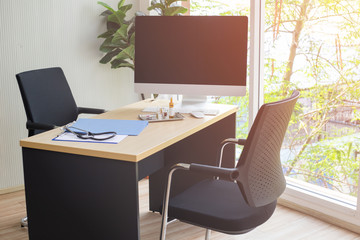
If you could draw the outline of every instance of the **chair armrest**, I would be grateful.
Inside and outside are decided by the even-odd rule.
[[[193,172],[195,172],[205,174],[210,176],[219,177],[222,179],[224,179],[230,181],[234,181],[238,178],[239,174],[239,170],[236,168],[225,168],[207,165],[198,164],[194,163],[191,163],[190,166],[189,170]]]
[[[239,139],[233,138],[229,138],[224,140],[223,140],[220,145],[223,146],[224,144],[233,143],[231,144],[245,145],[246,139]]]
[[[28,121],[26,123],[26,128],[30,130],[50,130],[56,128],[57,126],[49,124],[41,123],[39,123]]]
[[[105,112],[105,110],[104,109],[92,108],[78,107],[78,113],[80,114],[84,113],[93,114],[100,114]]]
[[[217,163],[218,166],[221,167],[223,155],[223,152],[226,145],[231,144],[245,145],[246,139],[229,138],[228,138],[224,140],[220,143],[220,147],[221,146],[219,153],[220,151],[219,157]]]
[[[240,145],[244,146],[246,142],[246,139],[236,139],[238,140],[237,144]]]
[[[229,181],[234,181],[238,178],[239,174],[238,169],[234,168],[223,168],[212,166],[193,163],[191,164],[183,163],[179,163],[172,166],[169,172],[167,182],[165,188],[163,204],[162,215],[162,225],[161,238],[162,240],[166,232],[166,228],[168,217],[168,209],[170,194],[172,178],[173,173],[177,170],[184,170],[207,174],[211,176],[221,177]]]

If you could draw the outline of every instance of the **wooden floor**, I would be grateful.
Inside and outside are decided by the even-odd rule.
[[[249,233],[235,236],[212,232],[211,239],[216,240],[222,239],[223,240],[264,239],[269,240],[273,239],[280,240],[295,240],[299,239],[334,240],[360,239],[359,235],[332,225],[323,222],[314,218],[278,205],[274,214],[270,220],[261,226]],[[25,216],[25,202],[24,191],[20,191],[13,193],[0,195],[0,240],[28,240],[27,228],[20,228],[20,219]],[[148,180],[143,180],[139,184],[140,194],[141,240],[148,240],[159,239],[160,226],[161,218],[159,214],[148,211]],[[200,240],[204,239],[205,230],[201,228],[192,226],[179,222],[175,222],[168,226],[167,240]]]

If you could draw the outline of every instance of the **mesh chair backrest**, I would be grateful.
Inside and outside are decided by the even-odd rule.
[[[64,125],[77,119],[78,113],[77,106],[74,99],[62,69],[57,67],[58,68],[52,68],[42,69],[24,72],[16,75],[28,120],[32,122],[50,124],[58,126]],[[42,131],[39,130],[31,133],[30,135],[36,134]]]
[[[266,205],[276,201],[278,197],[282,194],[286,186],[286,184],[282,169],[280,158],[280,152],[283,140],[296,102],[299,96],[299,92],[295,91],[290,98],[276,102],[264,104],[260,109],[252,126],[237,166],[240,172],[238,184],[248,204],[253,207],[258,207]]]

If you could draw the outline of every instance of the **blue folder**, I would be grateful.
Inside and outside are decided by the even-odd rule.
[[[80,118],[71,126],[78,128],[88,131],[96,133],[103,132],[113,131],[117,133],[117,135],[127,135],[134,136],[139,135],[148,124],[148,121],[136,120],[129,120],[107,119],[90,119]]]

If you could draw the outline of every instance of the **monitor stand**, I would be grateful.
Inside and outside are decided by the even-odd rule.
[[[175,110],[180,112],[181,113],[189,113],[197,111],[203,111],[209,108],[209,103],[208,98],[209,97],[205,96],[184,95],[178,100],[180,100],[178,104],[175,105]]]
[[[197,105],[198,104],[206,104],[208,101],[208,97],[206,96],[190,95],[182,95],[181,102],[184,106],[193,104]]]

